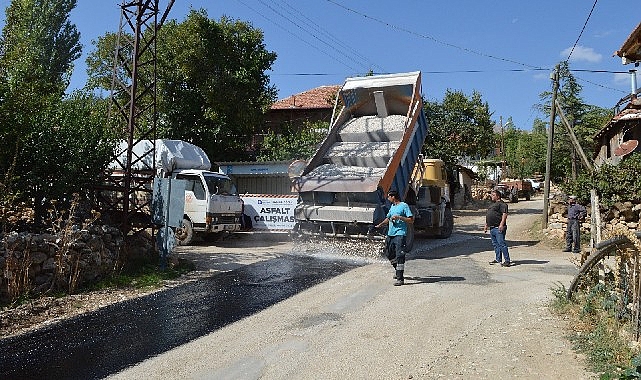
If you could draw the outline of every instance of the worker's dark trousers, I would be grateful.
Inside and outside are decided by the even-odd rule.
[[[397,235],[395,236],[387,236],[386,240],[386,244],[387,256],[391,264],[396,270],[396,278],[402,281],[403,277],[405,260],[406,255],[405,248],[406,236],[402,235]]]
[[[579,253],[581,251],[580,238],[580,225],[578,219],[568,219],[567,223],[566,238],[566,250],[571,250],[575,253]],[[572,247],[574,242],[574,248]]]

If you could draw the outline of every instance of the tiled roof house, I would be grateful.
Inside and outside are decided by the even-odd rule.
[[[331,119],[334,104],[334,100],[340,87],[339,85],[333,85],[329,86],[322,86],[290,96],[286,98],[276,101],[266,115],[266,130],[280,131],[281,125],[287,123],[295,127],[302,126],[305,121],[309,121],[313,122],[320,121],[329,123]]]
[[[641,153],[639,142],[641,138],[641,100],[638,96],[638,91],[636,80],[636,71],[631,70],[631,94],[627,97],[620,100],[619,104],[627,102],[624,108],[613,117],[594,137],[596,149],[594,156],[595,165],[599,166],[604,163],[617,164],[626,156],[633,153],[637,154]],[[641,61],[641,22],[615,54],[621,58],[624,65],[632,63],[637,67]]]

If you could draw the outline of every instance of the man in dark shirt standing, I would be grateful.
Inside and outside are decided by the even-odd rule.
[[[563,252],[570,252],[579,253],[581,252],[580,241],[580,220],[584,219],[586,215],[586,211],[585,207],[577,203],[576,202],[576,196],[570,195],[568,201],[567,227],[566,230],[566,248]],[[574,250],[573,247],[573,242],[574,244]]]
[[[507,227],[506,223],[508,211],[508,205],[501,200],[501,195],[499,190],[493,189],[490,194],[491,198],[494,203],[488,208],[486,216],[486,222],[484,232],[490,231],[491,240],[495,253],[495,259],[489,263],[492,264],[500,264],[505,267],[509,267],[511,262],[507,245],[505,238]]]

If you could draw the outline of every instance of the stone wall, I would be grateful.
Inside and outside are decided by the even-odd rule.
[[[83,230],[73,226],[57,235],[49,234],[11,233],[1,238],[0,245],[0,268],[2,272],[0,279],[0,300],[12,300],[26,292],[39,293],[49,290],[61,290],[72,292],[80,286],[92,283],[111,274],[116,269],[123,246],[123,237],[119,229],[111,226],[92,225]]]
[[[639,228],[640,223],[641,203],[627,201],[625,202],[618,202],[609,208],[601,207],[600,211],[601,217],[601,232],[611,230],[616,226],[623,227],[636,232]],[[563,194],[555,194],[550,198],[548,213],[548,231],[552,235],[562,238],[565,232],[567,220],[567,196]],[[584,205],[587,211],[587,215],[583,223],[581,223],[581,233],[589,235],[591,232],[591,205]]]

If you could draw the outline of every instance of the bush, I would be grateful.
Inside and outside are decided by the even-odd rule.
[[[617,166],[606,164],[602,165],[599,169],[592,173],[583,173],[574,181],[561,185],[561,188],[568,194],[575,194],[581,202],[588,202],[590,199],[590,190],[595,188],[599,195],[602,204],[607,207],[612,205],[617,202],[626,201],[641,201],[641,176],[638,175],[641,171],[641,154],[632,154],[623,161]]]

